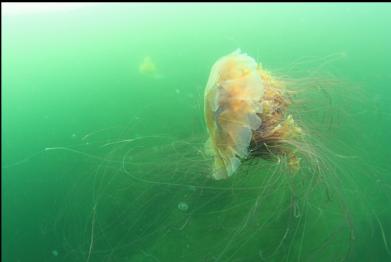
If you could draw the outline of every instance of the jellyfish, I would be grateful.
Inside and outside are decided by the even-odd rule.
[[[298,170],[300,158],[296,156],[294,149],[289,141],[302,135],[302,129],[296,124],[292,115],[288,113],[288,108],[291,103],[289,94],[283,82],[275,78],[271,73],[264,69],[251,57],[238,49],[232,53],[220,58],[212,67],[204,95],[204,114],[209,136],[206,146],[207,153],[214,158],[212,177],[217,180],[228,178],[235,173],[243,161],[251,157],[258,157],[267,158],[273,155],[286,156],[290,167]]]
[[[287,77],[265,69],[252,57],[238,50],[221,58],[214,64],[206,87],[204,111],[206,126],[192,120],[191,113],[176,123],[173,114],[159,114],[160,120],[168,125],[155,125],[156,111],[138,112],[129,126],[103,129],[81,136],[84,144],[73,148],[47,147],[44,153],[49,155],[61,151],[93,165],[88,176],[78,176],[66,201],[73,200],[78,205],[63,205],[57,224],[78,221],[65,229],[63,239],[76,239],[66,251],[52,252],[53,256],[65,256],[71,260],[103,260],[108,257],[115,261],[130,260],[144,260],[151,254],[161,261],[172,261],[172,247],[180,251],[181,260],[248,261],[312,260],[317,257],[331,261],[349,259],[353,239],[360,239],[354,228],[362,226],[362,218],[367,216],[366,198],[355,195],[361,191],[355,182],[361,164],[354,159],[340,158],[329,146],[329,141],[322,135],[330,130],[322,124],[331,92],[318,92],[318,86],[329,83],[328,79],[312,78],[314,74],[306,75],[304,80]],[[380,216],[373,221],[379,228],[379,237],[388,251],[388,244]],[[179,103],[180,109],[199,115],[199,108],[191,105],[192,97],[187,104]],[[172,127],[165,135],[166,126],[176,124],[184,128],[180,133]],[[209,138],[206,147],[211,156],[206,156],[204,149],[207,134]],[[86,201],[79,202],[88,192],[92,194]],[[133,249],[144,250],[141,254],[128,251]],[[339,144],[340,137],[330,145]],[[367,237],[361,237],[364,246]],[[323,91],[332,90],[327,85]],[[154,102],[159,107],[160,100]]]
[[[143,60],[139,65],[139,73],[146,76],[154,78],[163,78],[163,76],[160,72],[159,74],[155,61],[149,56],[145,56]]]

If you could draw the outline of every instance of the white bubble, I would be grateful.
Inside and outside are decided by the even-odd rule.
[[[178,205],[178,209],[185,212],[185,210],[186,212],[189,208],[188,204],[184,202],[180,202]]]

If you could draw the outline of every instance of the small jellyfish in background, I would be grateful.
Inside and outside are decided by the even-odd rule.
[[[60,254],[59,253],[57,250],[52,250],[52,255],[56,257]]]
[[[159,73],[155,62],[150,56],[145,56],[143,60],[139,65],[139,73],[146,76],[154,78],[162,78],[163,76],[163,75]]]
[[[214,162],[212,177],[217,180],[232,176],[244,160],[251,156],[267,158],[273,155],[287,156],[289,166],[293,169],[298,169],[300,158],[296,156],[295,150],[291,145],[290,141],[301,136],[302,130],[295,122],[293,116],[286,112],[291,102],[288,93],[285,88],[285,83],[274,78],[272,74],[264,69],[252,58],[238,49],[234,52],[219,59],[212,67],[204,95],[204,114],[209,136],[206,146],[207,152],[213,156]]]

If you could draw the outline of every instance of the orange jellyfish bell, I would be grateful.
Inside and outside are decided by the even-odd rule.
[[[292,116],[288,112],[288,108],[291,103],[289,93],[285,87],[285,83],[276,78],[269,72],[259,67],[254,59],[238,50],[221,58],[213,65],[205,91],[204,97],[205,101],[204,114],[209,136],[207,147],[208,151],[214,158],[212,177],[218,180],[230,177],[238,168],[243,161],[250,157],[258,157],[266,159],[285,157],[292,171],[298,171],[300,159],[295,153],[301,148],[294,146],[300,144],[303,133],[302,129],[296,124]]]
[[[259,115],[262,111],[262,106],[261,102],[264,92],[263,81],[257,70],[258,66],[255,60],[238,49],[234,52],[221,58],[213,65],[205,91],[204,97],[205,101],[204,113],[209,135],[210,136],[208,144],[209,150],[214,157],[213,178],[217,180],[227,178],[233,174],[240,167],[241,159],[248,157],[250,144],[254,131],[261,127],[262,121]]]

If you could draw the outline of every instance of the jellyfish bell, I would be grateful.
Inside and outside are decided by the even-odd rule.
[[[154,60],[149,56],[145,56],[143,59],[143,60],[139,65],[138,69],[140,74],[145,76],[157,79],[163,78],[164,76],[164,75],[160,73],[156,64]]]
[[[291,162],[297,167],[298,161],[292,150],[283,145],[285,140],[301,133],[301,129],[295,123],[292,116],[286,113],[290,103],[288,95],[282,82],[278,81],[268,72],[260,67],[254,59],[238,50],[221,58],[213,65],[206,87],[204,97],[205,102],[204,111],[209,137],[206,148],[208,153],[213,156],[214,160],[212,176],[215,180],[225,179],[233,175],[243,161],[250,156],[261,156],[273,153],[290,156]]]
[[[139,71],[141,74],[150,75],[154,74],[156,72],[157,68],[155,63],[150,56],[145,56],[142,62],[140,63],[139,67]]]
[[[262,111],[259,102],[263,95],[263,84],[259,75],[256,70],[257,66],[255,60],[238,50],[233,53],[218,60],[212,68],[205,92],[205,117],[210,137],[210,145],[215,159],[213,175],[214,179],[222,179],[232,175],[236,171],[240,164],[239,158],[245,158],[248,154],[248,148],[251,138],[252,130],[256,130],[261,124],[261,120],[256,114]]]

